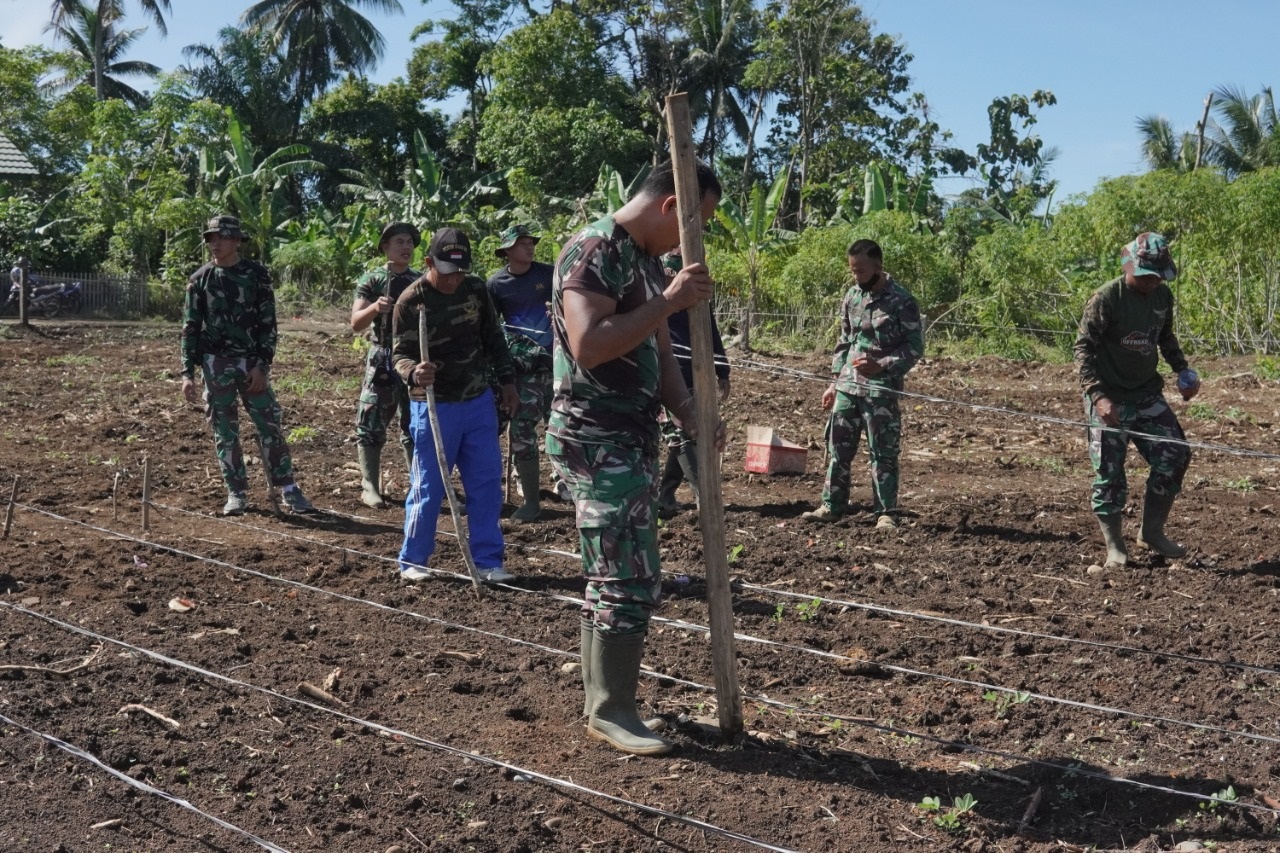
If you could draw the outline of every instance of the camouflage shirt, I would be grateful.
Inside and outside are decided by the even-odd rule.
[[[508,329],[504,333],[516,375],[523,376],[538,373],[549,373],[552,368],[552,354],[531,338]]]
[[[490,387],[491,376],[501,384],[514,384],[514,371],[497,312],[484,287],[483,281],[476,276],[466,276],[453,294],[445,294],[434,288],[422,277],[405,289],[398,299],[393,313],[395,328],[393,351],[394,367],[409,388],[412,399],[425,399],[425,390],[412,384],[409,374],[420,361],[419,317],[424,307],[427,319],[428,355],[437,368],[433,385],[435,398],[441,402],[460,402],[473,399]]]
[[[1082,391],[1095,401],[1104,395],[1114,402],[1136,402],[1163,389],[1163,381],[1159,374],[1157,348],[1175,372],[1181,372],[1188,364],[1173,331],[1174,296],[1168,286],[1162,282],[1150,295],[1144,295],[1126,285],[1122,275],[1095,291],[1086,303],[1074,348],[1074,359],[1079,369],[1079,379]]]
[[[587,370],[576,362],[568,346],[563,311],[563,291],[575,288],[615,300],[619,314],[631,311],[662,292],[666,282],[661,259],[647,255],[626,230],[607,217],[584,228],[567,243],[557,261],[552,291],[552,320],[555,337],[553,380],[555,392],[548,432],[568,441],[613,444],[626,447],[646,447],[656,442],[660,404],[660,366],[656,332],[629,353]]]
[[[191,378],[205,355],[249,359],[251,368],[257,365],[271,366],[277,342],[277,327],[273,288],[270,273],[258,262],[242,258],[232,266],[222,267],[211,262],[201,267],[190,277],[186,289],[183,325],[181,335],[182,376]]]
[[[400,273],[392,273],[385,265],[377,269],[364,273],[357,281],[354,299],[375,303],[382,295],[388,295],[394,303],[408,286],[422,274],[409,268]],[[368,328],[367,336],[374,348],[389,348],[393,345],[391,325],[392,314],[378,314]]]
[[[881,272],[886,284],[879,292],[864,291],[856,282],[846,294],[841,307],[841,332],[833,355],[832,372],[837,390],[850,395],[874,397],[889,396],[891,392],[903,390],[905,375],[924,354],[922,321],[918,304],[911,294],[886,273]],[[854,362],[861,357],[876,361],[885,369],[875,376],[866,377],[854,370]]]

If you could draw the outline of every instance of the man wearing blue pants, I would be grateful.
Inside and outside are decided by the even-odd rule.
[[[433,387],[442,443],[450,472],[457,466],[466,494],[470,550],[483,581],[508,581],[514,577],[503,569],[504,545],[499,519],[502,506],[503,463],[498,440],[497,411],[489,380],[491,373],[499,382],[502,408],[510,414],[517,406],[514,371],[497,313],[480,278],[467,275],[472,255],[468,237],[454,228],[442,228],[433,237],[424,261],[427,271],[401,294],[395,306],[393,364],[410,393],[410,431],[415,449],[410,493],[406,501],[405,536],[399,556],[401,578],[414,582],[428,576],[426,566],[435,549],[436,521],[445,492],[426,400],[426,388]],[[424,311],[427,319],[427,359],[423,359],[419,336],[419,317]]]

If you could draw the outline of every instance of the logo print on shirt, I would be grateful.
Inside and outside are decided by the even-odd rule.
[[[1120,342],[1121,346],[1128,350],[1141,354],[1146,355],[1150,354],[1154,349],[1151,336],[1148,332],[1138,331],[1133,331],[1126,335]]]

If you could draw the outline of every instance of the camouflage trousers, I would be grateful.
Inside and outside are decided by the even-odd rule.
[[[1093,513],[1100,515],[1113,515],[1122,511],[1126,503],[1128,490],[1125,463],[1128,445],[1131,439],[1150,467],[1146,488],[1146,494],[1172,498],[1179,492],[1191,458],[1191,449],[1184,444],[1172,443],[1135,434],[1185,440],[1185,435],[1176,417],[1161,394],[1157,393],[1135,403],[1113,403],[1122,431],[1106,430],[1087,394],[1084,399],[1085,412],[1089,422],[1088,439],[1090,458],[1095,471],[1091,501]]]
[[[407,450],[412,450],[413,440],[410,431],[410,410],[408,393],[403,381],[390,366],[388,359],[389,352],[384,348],[374,347],[370,350],[361,387],[356,416],[356,442],[358,446],[380,448],[385,445],[389,426],[398,415],[400,443]]]
[[[574,499],[583,570],[587,581],[582,617],[593,622],[599,632],[621,635],[646,631],[652,612],[661,604],[661,582],[656,521],[656,447],[625,448],[610,444],[567,442],[548,434],[546,450],[557,473],[567,485]]]
[[[550,414],[550,407],[553,394],[551,373],[540,371],[519,376],[517,382],[519,405],[510,425],[509,438],[510,445],[509,450],[517,467],[521,461],[536,460],[539,455],[537,432],[539,425],[545,427]]]
[[[250,363],[248,359],[204,355],[202,366],[205,388],[206,417],[212,428],[216,453],[224,482],[230,493],[245,493],[248,489],[248,479],[241,445],[237,398],[242,402],[257,431],[263,465],[272,486],[281,487],[294,484],[292,459],[282,428],[282,411],[269,385],[269,369],[263,368],[268,376],[268,384],[264,391],[254,394],[248,392]]]
[[[830,422],[828,441],[829,459],[822,499],[824,506],[842,514],[848,505],[852,465],[862,432],[866,431],[866,442],[872,477],[873,511],[877,513],[892,512],[898,508],[899,466],[901,420],[897,398],[892,396],[874,398],[852,395],[837,391]]]

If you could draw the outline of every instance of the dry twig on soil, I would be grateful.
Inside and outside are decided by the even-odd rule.
[[[307,697],[333,705],[343,707],[347,707],[346,703],[325,691],[308,683],[304,682],[299,684],[298,689],[300,693]]]
[[[27,671],[60,676],[68,676],[86,669],[102,651],[103,647],[99,645],[86,659],[76,666],[64,670],[60,670],[34,665],[0,665],[0,672],[15,671]]]
[[[118,715],[125,715],[131,712],[142,712],[161,722],[170,726],[175,729],[180,728],[180,723],[152,709],[140,704],[132,703],[124,706],[119,710]]]

